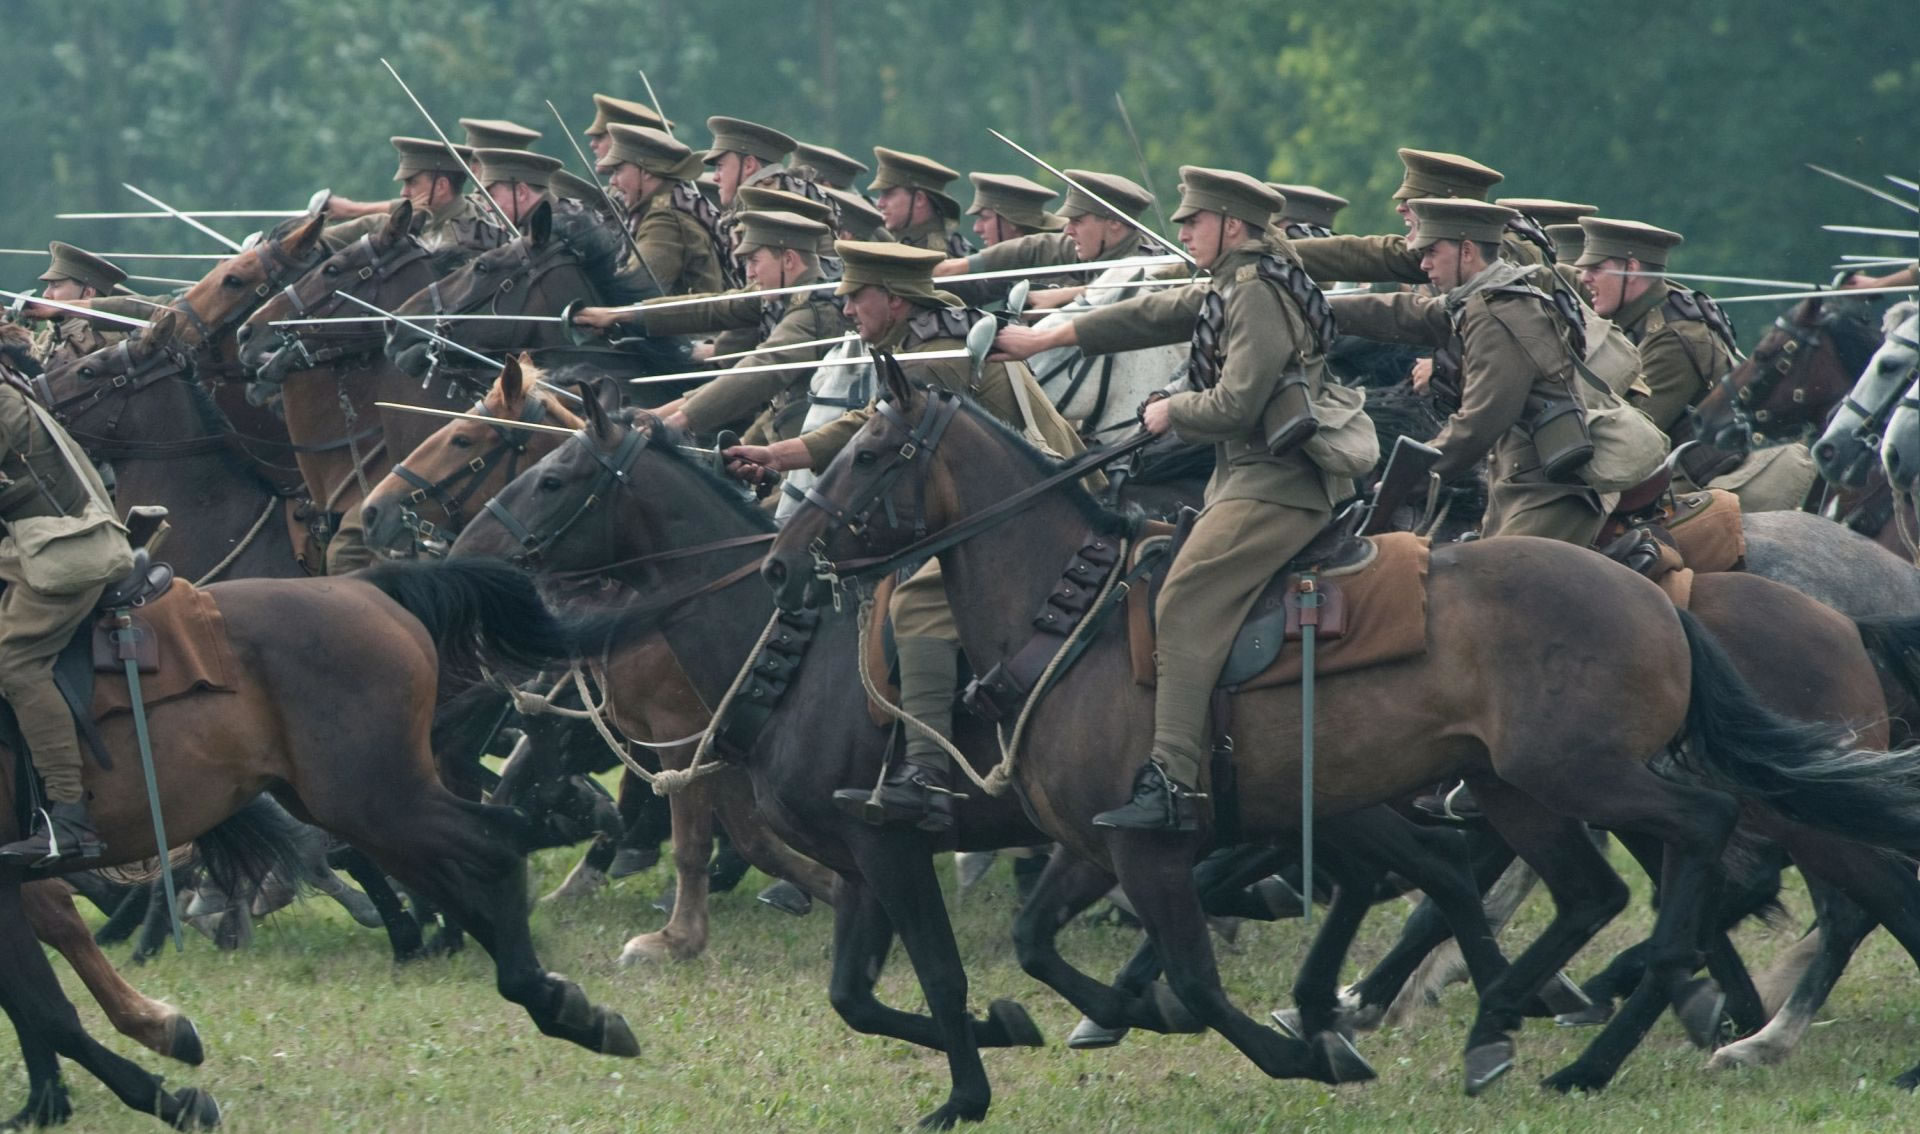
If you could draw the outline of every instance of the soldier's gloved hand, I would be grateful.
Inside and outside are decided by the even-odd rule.
[[[1157,436],[1166,433],[1171,427],[1170,410],[1163,404],[1169,395],[1165,390],[1156,390],[1149,394],[1142,402],[1137,412],[1137,417],[1143,428]]]
[[[573,323],[577,326],[589,327],[604,333],[617,326],[621,326],[632,318],[632,312],[610,307],[583,307],[574,312]]]

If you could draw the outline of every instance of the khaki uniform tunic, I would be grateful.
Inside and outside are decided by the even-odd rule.
[[[728,302],[649,313],[643,308],[640,313],[648,335],[678,335],[725,330],[751,331],[758,351],[734,364],[738,367],[819,360],[831,347],[823,346],[775,352],[772,348],[829,337],[852,329],[828,291],[763,300],[749,291]],[[810,369],[764,373],[735,373],[723,371],[690,394],[682,407],[692,432],[707,433],[754,416],[748,443],[769,443],[794,437],[807,409]],[[777,320],[763,341],[757,335],[764,309],[771,304],[778,313]],[[819,273],[809,273],[792,283],[802,285],[819,281]]]
[[[671,181],[643,201],[639,209],[629,215],[631,228],[646,270],[667,295],[719,293],[726,287],[710,234],[697,219],[671,204]],[[629,252],[626,266],[628,270],[642,271]]]
[[[1678,290],[1665,280],[1658,280],[1645,293],[1621,306],[1612,320],[1639,347],[1643,380],[1651,393],[1632,397],[1631,401],[1669,435],[1690,407],[1701,400],[1719,377],[1732,369],[1735,362],[1729,349],[1703,320],[1679,318],[1666,306],[1668,298]]]
[[[1242,622],[1271,577],[1330,521],[1333,501],[1350,493],[1352,483],[1329,477],[1298,449],[1276,457],[1268,451],[1263,423],[1285,376],[1306,365],[1319,393],[1318,347],[1296,302],[1256,274],[1258,261],[1265,254],[1293,255],[1287,241],[1263,239],[1245,242],[1217,261],[1208,280],[1188,288],[1137,297],[1093,310],[1075,320],[1081,350],[1088,354],[1110,353],[1189,340],[1208,290],[1222,294],[1225,312],[1219,380],[1212,388],[1172,394],[1167,401],[1173,428],[1183,440],[1215,444],[1217,465],[1205,493],[1205,506],[1163,585],[1156,607],[1158,634],[1154,753],[1174,779],[1192,787],[1200,784],[1209,698]]]
[[[1330,300],[1343,333],[1439,348],[1451,345],[1462,362],[1461,405],[1432,443],[1444,454],[1434,470],[1446,481],[1470,472],[1484,456],[1493,457],[1488,503],[1482,535],[1535,535],[1589,547],[1614,502],[1582,484],[1562,484],[1546,480],[1528,428],[1530,395],[1565,397],[1573,359],[1557,315],[1535,298],[1476,289],[1471,281],[1452,297],[1409,294],[1334,296]]]

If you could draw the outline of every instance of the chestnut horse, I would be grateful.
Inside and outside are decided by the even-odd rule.
[[[1312,806],[1329,817],[1397,798],[1445,778],[1466,776],[1494,828],[1547,882],[1557,909],[1549,928],[1483,995],[1466,1053],[1467,1089],[1476,1092],[1510,1068],[1524,1001],[1624,906],[1626,889],[1587,837],[1582,821],[1663,844],[1662,902],[1642,986],[1581,1059],[1546,1081],[1560,1090],[1604,1086],[1662,1007],[1719,995],[1694,975],[1703,921],[1719,885],[1719,857],[1739,807],[1726,791],[1656,773],[1648,763],[1668,750],[1719,784],[1756,786],[1790,798],[1797,816],[1844,825],[1854,837],[1920,838],[1920,792],[1886,788],[1887,764],[1912,759],[1851,753],[1845,727],[1789,723],[1764,707],[1700,624],[1643,577],[1588,551],[1549,541],[1517,537],[1434,548],[1428,585],[1426,655],[1320,680],[1320,753]],[[965,399],[915,390],[894,366],[885,402],[815,486],[821,505],[794,517],[777,538],[763,570],[788,609],[804,606],[822,576],[845,575],[900,554],[939,554],[966,655],[978,672],[1003,659],[1031,635],[1030,620],[1077,551],[1095,535],[1124,539],[1131,522],[1102,510],[1071,482],[1038,489],[1055,467]],[[1308,1074],[1311,1049],[1247,1018],[1225,999],[1187,866],[1210,835],[1099,830],[1091,817],[1125,800],[1151,734],[1151,694],[1133,684],[1126,638],[1110,625],[1035,707],[1012,778],[1043,830],[1088,859],[1112,866],[1152,937],[1183,1003],[1274,1077]],[[1241,829],[1251,838],[1277,838],[1297,828],[1301,811],[1299,692],[1282,687],[1237,695],[1233,711]],[[1852,625],[1808,601],[1803,626],[1877,688]],[[1122,1006],[1077,984],[1059,990],[1103,1027],[1125,1022]],[[1765,580],[1743,581],[1790,596]]]
[[[525,1007],[542,1031],[606,1054],[633,1055],[638,1046],[622,1017],[589,1001],[581,988],[542,969],[530,941],[519,814],[457,799],[440,784],[428,743],[441,661],[463,666],[482,653],[495,664],[538,666],[568,652],[568,642],[522,574],[497,564],[382,565],[351,579],[239,580],[209,587],[219,606],[239,674],[233,691],[199,691],[152,706],[148,717],[168,838],[184,843],[212,829],[262,791],[270,791],[297,816],[332,831],[453,913],[495,959],[498,992]],[[24,916],[21,873],[0,877],[0,1000],[16,1027],[30,1079],[30,1113],[53,1113],[63,1095],[57,1056],[71,1058],[99,1078],[127,1105],[180,1127],[217,1122],[218,1106],[197,1088],[168,1093],[153,1076],[92,1040],[64,996]],[[157,853],[130,716],[104,721],[101,733],[115,758],[110,771],[89,762],[86,787],[108,852],[95,866],[140,862]],[[18,836],[10,779],[0,799],[0,838]]]

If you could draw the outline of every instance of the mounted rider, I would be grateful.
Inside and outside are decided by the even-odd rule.
[[[49,300],[82,305],[112,313],[144,318],[152,312],[148,305],[123,299],[127,273],[107,260],[57,239],[49,244],[50,263],[38,278],[44,285],[41,294]],[[28,302],[22,312],[27,318],[47,320],[46,326],[33,336],[32,353],[43,368],[50,369],[127,339],[128,333],[77,315]]]
[[[744,212],[786,212],[817,222],[826,228],[815,251],[819,259],[820,277],[826,280],[836,280],[840,277],[841,265],[834,249],[837,208],[833,203],[766,186],[742,187],[736,199]],[[736,254],[744,263],[745,253],[736,249]]]
[[[415,234],[422,242],[484,250],[498,246],[511,238],[479,195],[466,191],[467,171],[475,157],[468,146],[449,146],[437,139],[394,135],[389,140],[399,156],[394,180],[401,183],[402,195],[413,205]],[[328,216],[351,218],[327,227],[322,234],[330,247],[339,248],[382,229],[393,201],[359,202],[337,197],[328,200]]]
[[[1290,184],[1268,181],[1267,186],[1282,196],[1286,203],[1283,213],[1275,218],[1274,225],[1286,238],[1296,240],[1333,235],[1337,214],[1350,203],[1348,199],[1311,185]]]
[[[1186,341],[1193,343],[1186,389],[1149,400],[1141,414],[1148,431],[1216,445],[1216,467],[1201,512],[1169,573],[1158,600],[1154,739],[1150,758],[1136,775],[1131,801],[1092,820],[1101,827],[1192,831],[1198,822],[1203,753],[1208,748],[1208,705],[1236,632],[1271,576],[1327,526],[1334,502],[1351,494],[1351,482],[1328,475],[1302,449],[1304,424],[1313,421],[1307,402],[1319,395],[1326,380],[1324,354],[1335,333],[1323,298],[1294,257],[1293,246],[1269,228],[1285,201],[1260,181],[1233,171],[1183,166],[1181,207],[1174,213],[1182,243],[1210,278],[1195,285],[1101,306],[1051,329],[1007,328],[997,344],[1016,358],[1071,344],[1092,355]]]
[[[521,149],[482,148],[475,151],[475,173],[483,190],[506,217],[518,227],[539,203],[554,200],[550,190],[552,177],[563,168],[559,159]]]
[[[871,169],[868,165],[833,148],[804,142],[796,142],[791,160],[792,167],[822,187],[854,192],[856,182]]]
[[[959,203],[945,190],[959,175],[957,171],[931,158],[878,146],[873,148],[878,169],[867,189],[896,241],[908,247],[943,251],[945,257],[964,257],[973,250],[953,228],[961,212]]]
[[[1643,378],[1650,392],[1634,403],[1670,436],[1684,423],[1687,410],[1705,396],[1715,383],[1735,367],[1737,349],[1733,328],[1716,303],[1704,294],[1673,284],[1662,275],[1672,249],[1685,241],[1680,233],[1635,221],[1585,216],[1578,221],[1584,233],[1583,252],[1576,264],[1595,311],[1617,325],[1640,349]]]
[[[967,175],[975,190],[974,200],[964,212],[973,218],[973,232],[981,239],[983,247],[991,247],[1014,238],[1045,232],[1056,232],[1064,228],[1064,219],[1046,209],[1057,196],[1057,192],[1027,178],[1015,175],[976,172]]]
[[[960,349],[977,313],[969,313],[953,295],[936,290],[931,272],[943,253],[894,243],[840,242],[845,272],[836,294],[847,298],[847,310],[865,343],[894,355],[914,384],[966,394],[1004,424],[1037,437],[1059,455],[1070,456],[1083,450],[1070,424],[1059,416],[1022,363],[987,363],[977,382],[966,360],[914,361],[914,354]],[[900,674],[900,707],[950,740],[959,658],[958,635],[937,559],[928,561],[895,589],[890,604]],[[876,796],[889,820],[941,832],[953,825],[950,758],[937,743],[910,728],[903,757],[890,765]],[[758,480],[763,470],[824,469],[875,412],[871,403],[810,432],[767,446],[742,445],[724,453],[736,475]],[[869,802],[869,787],[851,787],[835,793],[837,801],[856,812]]]
[[[1058,231],[1038,232],[997,243],[972,254],[945,260],[936,269],[935,276],[1095,262],[1141,255],[1140,229],[1126,220],[1136,220],[1153,205],[1154,197],[1138,184],[1120,176],[1083,170],[1066,170],[1073,182],[1062,205],[1053,213],[1063,221]],[[1036,292],[1029,306],[1058,306],[1065,298],[1053,303],[1042,300],[1047,292]],[[1081,187],[1099,195],[1107,204],[1094,200]],[[1114,210],[1123,210],[1124,220]]]
[[[702,294],[724,290],[723,258],[730,254],[722,242],[716,211],[684,175],[693,151],[658,129],[611,122],[607,127],[608,147],[595,166],[628,209],[624,222],[638,245],[638,261],[630,251],[624,270],[641,274],[656,281],[663,295]]]
[[[105,486],[78,446],[37,402],[30,388],[9,371],[0,374],[0,520],[7,530],[0,549],[0,696],[11,706],[47,796],[27,836],[0,848],[0,864],[18,867],[97,858],[104,849],[86,807],[82,776],[83,761],[72,711],[54,679],[54,661],[93,612],[108,581],[127,570],[131,557],[124,530],[113,518]],[[45,531],[50,526],[65,530],[49,539]],[[15,783],[16,799],[27,786]]]
[[[830,348],[823,346],[774,352],[772,348],[831,337],[851,327],[828,291],[761,299],[751,289],[731,298],[717,296],[709,304],[673,307],[658,311],[585,308],[576,313],[576,323],[602,328],[617,326],[655,337],[734,329],[752,330],[762,353],[747,355],[735,367],[819,359]],[[722,371],[679,402],[660,411],[669,425],[703,434],[754,417],[747,439],[763,443],[795,437],[806,408],[809,370],[734,374]],[[740,215],[740,254],[754,288],[769,290],[821,281],[817,246],[828,230],[823,223],[790,212],[749,212]]]

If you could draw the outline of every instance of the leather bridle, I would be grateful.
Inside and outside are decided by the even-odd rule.
[[[506,480],[510,483],[517,475],[533,431],[500,424],[489,425],[497,438],[493,446],[437,481],[430,481],[407,467],[404,461],[392,467],[392,474],[412,488],[401,513],[404,526],[423,542],[455,537],[467,522],[465,509],[486,478],[488,470],[504,459]],[[539,398],[526,397],[516,421],[528,424],[540,424],[546,419],[547,407]],[[419,505],[429,500],[440,507],[444,523],[438,526],[418,516]],[[475,405],[474,412],[485,416],[488,409],[483,402]]]
[[[310,307],[300,293],[300,286],[318,269],[312,269],[279,291],[297,318],[329,318],[342,308],[348,295],[367,300],[359,285],[371,283],[370,293],[375,293],[400,270],[431,255],[419,241],[410,237],[383,251],[368,233],[348,248],[361,254],[364,262],[352,269],[350,278],[330,288],[317,305]],[[294,369],[312,369],[384,347],[384,333],[376,323],[371,333],[355,323],[333,328],[323,323],[297,327],[275,327],[281,350],[294,351]],[[330,344],[313,350],[308,343],[322,339]]]

